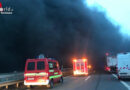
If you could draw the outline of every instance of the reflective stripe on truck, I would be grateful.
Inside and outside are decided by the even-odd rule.
[[[55,78],[53,79],[61,77],[63,75],[53,75],[55,76],[50,76],[49,79]]]

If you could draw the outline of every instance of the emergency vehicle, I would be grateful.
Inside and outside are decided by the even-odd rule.
[[[88,75],[88,63],[87,59],[74,59],[73,62],[73,74],[76,75]]]
[[[61,70],[60,71],[58,61],[50,59],[51,58],[45,58],[41,59],[28,59],[26,62],[25,66],[24,79],[24,85],[28,86],[29,87],[33,85],[45,85],[50,88],[53,88],[54,83],[58,82],[63,83],[63,78]]]

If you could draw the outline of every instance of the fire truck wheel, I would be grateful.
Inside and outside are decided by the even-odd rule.
[[[48,89],[49,87],[50,89],[54,87],[54,85],[53,80],[50,80],[49,84],[47,85]]]
[[[61,83],[63,83],[63,77],[61,77],[59,81]]]

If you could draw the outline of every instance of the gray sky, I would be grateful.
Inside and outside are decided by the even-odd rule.
[[[120,25],[121,27],[120,31],[122,35],[128,38],[130,38],[130,0],[86,0],[85,3],[89,5],[90,8],[95,7],[96,7],[101,11],[105,12],[109,20],[113,22],[112,23],[116,25]]]

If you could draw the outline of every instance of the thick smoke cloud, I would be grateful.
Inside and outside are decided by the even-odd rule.
[[[27,58],[36,58],[36,56],[42,53],[49,57],[54,57],[56,58],[65,65],[67,66],[71,66],[71,59],[74,57],[87,57],[91,63],[104,66],[104,61],[102,57],[104,56],[105,52],[111,52],[115,53],[128,50],[128,48],[125,48],[129,45],[128,41],[126,47],[124,48],[123,49],[124,45],[122,42],[122,38],[119,33],[119,28],[116,27],[111,24],[106,18],[104,13],[100,12],[99,13],[96,9],[92,11],[85,5],[84,6],[83,0],[3,0],[5,1],[1,1],[3,6],[4,7],[8,6],[12,6],[14,9],[13,15],[0,15],[0,68],[4,68],[1,72],[11,71],[16,70],[23,70],[24,68],[24,64]]]

